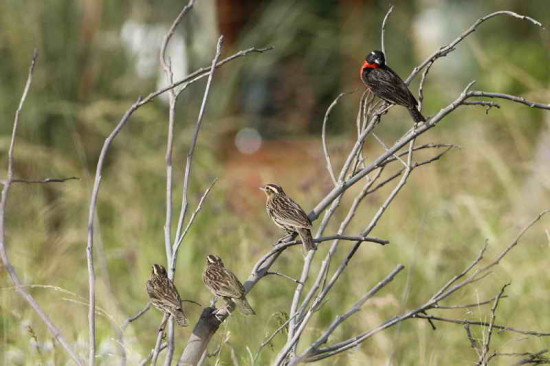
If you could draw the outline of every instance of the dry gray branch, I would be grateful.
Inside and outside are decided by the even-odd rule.
[[[388,19],[394,8],[393,4],[392,6],[391,4],[384,18],[383,19],[381,31],[381,49],[384,54],[386,54],[385,49],[385,34],[386,24]],[[387,61],[387,56],[386,59]]]
[[[211,68],[198,116],[195,129],[186,159],[183,183],[182,201],[181,205],[180,214],[178,220],[176,234],[176,240],[179,241],[181,230],[182,230],[188,208],[188,196],[189,180],[191,175],[192,169],[193,158],[198,137],[202,123],[202,121],[206,111],[206,105],[210,91],[216,65],[220,56],[223,43],[223,34],[218,40],[214,57],[212,61]]]
[[[334,170],[332,166],[330,155],[328,149],[326,138],[326,127],[328,119],[332,110],[337,104],[341,98],[348,93],[340,93],[333,101],[328,107],[323,120],[322,129],[322,133],[321,135],[323,151],[326,162],[326,166],[334,185],[338,185],[337,184],[336,178],[334,174]]]
[[[27,179],[15,178],[11,180],[11,183],[18,183],[33,184],[54,183],[62,183],[71,180],[78,180],[81,178],[75,177],[68,177],[66,178],[54,178],[32,179]],[[7,181],[1,181],[0,183],[4,185]]]
[[[457,37],[457,38],[447,45],[442,47],[437,51],[435,52],[418,66],[414,68],[410,75],[409,75],[405,81],[407,85],[418,73],[421,70],[429,64],[434,62],[438,59],[446,56],[451,52],[455,50],[456,46],[471,34],[484,22],[494,17],[505,15],[528,21],[537,26],[543,28],[542,24],[536,20],[530,17],[521,15],[510,11],[498,11],[489,14],[476,20],[473,25]]]
[[[135,103],[126,111],[110,134],[104,141],[96,167],[94,182],[90,199],[88,218],[88,230],[86,252],[88,267],[89,297],[89,310],[88,314],[89,330],[89,361],[91,366],[95,363],[95,271],[93,251],[94,241],[94,221],[102,177],[103,170],[107,154],[114,140],[128,122],[133,113],[144,105],[150,102],[160,95],[178,86],[183,85],[180,92],[193,83],[211,74],[211,67],[205,67],[197,70],[186,77],[167,86],[151,93],[144,98],[139,97]],[[215,67],[217,68],[237,58],[245,56],[251,53],[262,53],[271,50],[272,47],[260,49],[254,47],[244,50],[242,50],[216,63]]]
[[[58,328],[40,306],[29,292],[25,288],[9,259],[6,248],[5,221],[6,207],[11,184],[15,181],[14,176],[14,154],[17,131],[22,110],[32,83],[34,69],[39,54],[34,50],[27,78],[19,104],[15,114],[9,147],[8,154],[7,175],[7,179],[3,181],[3,187],[1,195],[0,208],[0,256],[10,279],[16,287],[16,290],[29,304],[44,323],[52,335],[61,345],[70,358],[78,365],[84,364],[76,352]],[[32,183],[49,183],[32,180]],[[30,181],[24,181],[26,184]]]
[[[485,338],[483,343],[481,355],[479,355],[478,366],[487,366],[489,361],[489,354],[488,356],[492,336],[496,318],[496,311],[500,301],[504,294],[505,289],[511,284],[508,283],[503,286],[495,299],[491,308],[491,315],[488,328],[487,330],[487,334]]]
[[[135,315],[128,317],[120,327],[118,338],[118,342],[120,346],[121,357],[121,361],[120,366],[126,366],[127,362],[127,354],[125,346],[124,337],[124,333],[127,327],[133,322],[138,319],[148,311],[151,307],[151,303],[146,303],[148,304]]]
[[[487,270],[500,262],[504,256],[508,254],[512,248],[516,246],[525,233],[549,211],[542,212],[522,229],[514,240],[498,255],[496,259],[485,266],[476,271],[467,279],[453,286],[459,280],[464,277],[476,266],[480,263],[486,248],[485,246],[474,260],[459,274],[455,276],[445,284],[424,304],[414,309],[393,317],[370,330],[341,342],[322,348],[317,349],[309,356],[304,359],[305,362],[313,362],[333,356],[356,346],[367,339],[380,332],[407,319],[424,319],[430,321],[439,321],[465,325],[475,325],[528,335],[541,336],[550,336],[550,333],[527,330],[522,330],[515,328],[490,322],[463,320],[436,316],[425,313],[431,309],[437,309],[438,302],[448,298],[459,289],[463,288],[477,280],[483,278],[488,274]],[[502,297],[502,293],[496,298],[500,300]],[[495,304],[493,307],[496,310]]]

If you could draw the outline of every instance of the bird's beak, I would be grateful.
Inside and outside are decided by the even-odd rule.
[[[265,192],[266,190],[267,189],[263,186],[261,186],[257,188],[259,188],[259,189]]]
[[[379,59],[375,59],[374,62],[378,65],[380,66],[382,63],[383,62]]]

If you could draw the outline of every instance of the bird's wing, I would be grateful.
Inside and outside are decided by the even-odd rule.
[[[161,301],[172,305],[176,308],[181,308],[181,300],[178,292],[174,284],[171,280],[167,279],[163,279],[162,283],[151,280],[147,281],[147,290],[149,297],[153,300]]]
[[[277,211],[277,219],[281,224],[290,226],[294,227],[305,228],[311,228],[312,224],[310,220],[304,210],[293,200],[286,196],[284,197],[278,197],[273,200],[274,209],[278,210]]]
[[[410,107],[417,106],[418,103],[402,79],[389,67],[373,69],[368,76],[368,85],[370,85],[377,96],[391,103]]]
[[[244,294],[245,291],[243,286],[235,274],[231,271],[229,269],[223,268],[223,277],[220,283],[219,295],[221,296],[233,298],[241,298]]]
[[[203,275],[203,280],[207,287],[209,287],[216,297],[240,298],[244,293],[244,288],[236,276],[228,269],[216,266],[208,266]]]

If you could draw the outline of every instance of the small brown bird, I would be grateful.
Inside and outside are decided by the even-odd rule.
[[[166,270],[162,265],[157,264],[153,264],[151,278],[147,281],[146,288],[152,304],[158,309],[164,313],[174,317],[178,325],[185,327],[189,325],[188,320],[183,310],[180,296],[172,280],[168,278]]]
[[[274,184],[269,184],[259,188],[265,192],[267,198],[266,207],[268,214],[277,226],[285,230],[291,236],[291,240],[299,235],[303,244],[304,249],[308,251],[316,249],[312,236],[311,231],[312,224],[308,216],[305,212],[294,200],[287,196],[281,186]]]
[[[207,265],[203,274],[203,281],[207,288],[217,297],[221,297],[231,306],[235,303],[237,304],[240,311],[246,315],[254,315],[255,313],[245,297],[245,289],[234,273],[225,267],[220,257],[213,255],[207,255]]]

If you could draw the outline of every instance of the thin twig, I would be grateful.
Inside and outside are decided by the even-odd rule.
[[[470,343],[471,348],[475,350],[478,355],[480,354],[478,343],[474,338],[471,332],[470,324],[464,324],[465,332],[466,330],[467,337]]]
[[[485,305],[493,303],[498,296],[499,295],[487,300],[469,304],[464,304],[454,305],[444,306],[437,304],[432,307],[435,309],[440,309],[444,310],[453,309],[463,309],[479,307]],[[502,298],[500,299],[507,298],[507,297],[508,296],[504,295],[500,297]]]
[[[466,269],[446,283],[442,288],[432,296],[428,302],[417,308],[393,317],[374,328],[368,331],[346,340],[326,347],[317,349],[314,354],[307,358],[305,362],[311,362],[320,360],[338,354],[358,345],[374,335],[405,320],[413,318],[424,319],[431,321],[442,321],[459,324],[467,325],[476,325],[488,327],[490,323],[488,322],[462,320],[440,317],[426,314],[426,311],[433,308],[437,308],[436,303],[448,297],[456,291],[465,286],[483,278],[491,272],[485,271],[498,263],[517,244],[524,233],[543,217],[549,210],[542,212],[524,228],[520,232],[514,241],[506,247],[500,255],[495,260],[473,274],[466,280],[450,288],[457,280],[463,277],[479,263],[483,257],[486,247],[485,246],[471,264]],[[550,333],[539,332],[527,330],[521,330],[507,326],[494,324],[492,328],[529,335],[542,336],[550,336]]]
[[[1,195],[0,208],[0,256],[8,275],[15,286],[17,291],[29,304],[45,324],[50,332],[61,345],[70,358],[72,358],[77,365],[83,365],[83,362],[59,329],[39,305],[31,294],[25,290],[24,286],[19,278],[15,269],[9,259],[6,248],[5,227],[6,216],[5,216],[9,192],[14,178],[14,156],[16,137],[18,127],[23,107],[30,89],[32,82],[34,70],[38,56],[37,50],[34,50],[25,85],[18,107],[15,114],[8,153],[7,174],[7,178],[4,183]]]
[[[210,75],[211,67],[203,67],[190,74],[186,77],[167,86],[154,91],[144,98],[139,98],[124,114],[109,136],[105,140],[97,163],[93,187],[90,199],[90,205],[88,217],[88,235],[86,251],[87,251],[89,294],[90,299],[89,320],[89,328],[90,338],[93,343],[93,352],[95,355],[95,320],[90,320],[94,316],[95,300],[95,269],[93,259],[94,221],[101,182],[103,169],[107,154],[115,138],[126,124],[133,113],[142,106],[150,102],[160,95],[178,86],[184,84],[183,89],[200,79]],[[274,49],[271,47],[258,49],[253,47],[248,49],[240,51],[220,61],[216,64],[216,68],[220,67],[229,62],[237,58],[245,56],[251,53],[261,53]]]
[[[381,245],[385,245],[390,244],[388,240],[370,237],[357,236],[335,235],[323,237],[313,239],[313,243],[322,243],[327,241],[338,240],[342,240],[358,242],[358,241],[365,242],[369,242]],[[252,272],[257,272],[262,265],[271,257],[277,254],[279,254],[284,250],[289,247],[301,244],[301,240],[298,239],[293,241],[288,242],[284,242],[273,247],[273,249],[262,257],[256,264]]]
[[[518,103],[526,105],[532,108],[537,108],[541,109],[550,110],[550,104],[543,104],[530,101],[525,99],[526,98],[506,94],[481,91],[471,91],[467,93],[467,97],[482,97],[500,99],[509,100]],[[465,104],[483,104],[480,102],[468,102]],[[487,102],[482,105],[487,105],[496,106]]]
[[[305,297],[298,312],[302,315],[299,320],[301,323],[306,309],[314,295],[315,295],[321,286],[325,286],[328,270],[333,257],[335,255],[339,245],[340,238],[335,238],[326,256],[321,265],[316,280]],[[367,192],[380,176],[384,168],[381,168],[374,177],[373,179],[368,179],[361,192],[355,197],[351,206],[345,218],[341,223],[337,233],[337,235],[341,235],[347,228],[353,219],[360,204],[366,196]]]
[[[121,347],[121,366],[125,366],[127,363],[127,356],[125,347],[124,342],[124,333],[127,327],[133,322],[138,319],[148,311],[151,307],[151,303],[146,303],[148,304],[135,315],[128,317],[120,327],[120,330],[118,340],[119,344]]]
[[[169,101],[169,111],[167,141],[165,158],[166,170],[166,210],[164,230],[164,238],[167,263],[169,267],[173,259],[172,242],[171,234],[173,214],[173,152],[174,130],[176,110],[175,109],[179,93],[176,93],[175,89],[171,89],[168,93]],[[182,9],[172,24],[165,36],[161,48],[159,56],[161,65],[165,73],[169,84],[173,84],[173,71],[170,62],[166,60],[166,50],[171,39],[176,29],[186,14],[190,11],[194,4],[194,0],[189,0],[188,4]],[[165,366],[169,366],[173,357],[174,347],[174,320],[170,318],[168,329],[168,347],[167,356],[165,360]],[[169,278],[173,279],[174,272],[168,271]]]
[[[286,327],[287,327],[292,318],[289,318],[280,326],[268,337],[261,344],[254,358],[255,362],[259,356],[264,348],[272,341],[275,336],[279,333]],[[299,315],[298,314],[297,312],[294,316],[295,316]]]
[[[55,178],[33,179],[23,179],[15,178],[10,181],[13,183],[17,183],[34,184],[55,183],[60,183],[65,182],[71,180],[78,180],[81,178],[77,177],[69,177],[65,178]],[[0,183],[5,184],[6,182],[7,181],[3,181]]]
[[[175,267],[177,255],[179,251],[180,246],[198,214],[201,210],[204,202],[210,192],[217,181],[217,178],[212,181],[212,182],[208,188],[205,191],[199,200],[198,204],[190,218],[188,223],[175,244],[173,248],[173,258],[170,265],[170,271],[175,272]]]
[[[155,366],[158,359],[158,357],[161,351],[161,345],[165,327],[167,322],[170,317],[168,314],[164,313],[162,318],[160,327],[159,327],[157,336],[156,343],[152,351],[151,364],[151,366]]]
[[[465,325],[463,324],[476,325],[486,327],[490,327],[490,322],[476,321],[447,318],[437,316],[421,314],[417,314],[411,318],[428,319],[435,321],[439,321],[460,324]],[[542,337],[546,337],[550,336],[550,332],[540,332],[528,330],[523,330],[503,325],[493,324],[493,328],[499,330],[528,335],[532,335]]]
[[[186,159],[183,183],[182,202],[176,230],[176,239],[179,240],[181,231],[182,230],[188,208],[188,192],[190,179],[192,170],[192,166],[195,149],[203,119],[206,111],[206,106],[210,92],[214,73],[219,57],[220,57],[223,44],[223,35],[218,38],[215,55],[212,60],[210,73],[208,78],[196,123],[196,127],[192,139]]]
[[[144,366],[152,359],[153,355],[153,350],[151,350],[146,358],[145,358],[141,361],[139,365],[142,366]],[[159,352],[161,352],[167,347],[167,343],[163,343],[160,347]]]
[[[390,5],[390,7],[387,12],[384,18],[382,23],[381,34],[381,49],[385,56],[386,60],[388,60],[388,57],[385,50],[385,35],[386,23],[389,17],[393,10],[394,6],[392,5]]]
[[[509,11],[498,11],[489,14],[476,20],[473,25],[461,34],[454,40],[452,42],[436,51],[418,66],[414,68],[410,75],[409,75],[405,81],[407,85],[418,73],[421,70],[429,64],[440,58],[445,56],[454,50],[456,46],[477,29],[478,26],[487,20],[500,15],[505,15],[529,21],[536,26],[543,27],[541,23],[530,17],[525,16]]]
[[[275,271],[269,271],[265,273],[267,274],[265,275],[274,275],[282,277],[299,284],[301,283],[300,281],[294,278],[282,273]]]
[[[328,108],[326,112],[323,120],[322,129],[322,133],[321,135],[323,151],[326,162],[326,166],[334,185],[337,185],[336,176],[335,178],[334,172],[331,161],[326,139],[326,125],[330,114],[332,110],[337,104],[340,99],[345,95],[350,93],[340,93],[333,101]]]
[[[398,265],[393,271],[388,274],[385,278],[372,288],[357,301],[352,308],[341,316],[337,316],[331,324],[325,331],[303,354],[300,358],[297,358],[292,362],[296,364],[302,359],[307,358],[309,352],[317,348],[328,341],[328,339],[333,332],[346,320],[351,316],[360,310],[363,305],[379,291],[390,283],[395,277],[395,276],[405,268],[403,265]]]
[[[491,316],[488,327],[487,331],[487,335],[484,341],[481,356],[480,354],[478,365],[483,366],[487,366],[488,362],[488,355],[492,336],[493,332],[494,325],[496,318],[496,312],[499,302],[504,294],[505,289],[510,285],[509,283],[504,285],[501,289],[499,293],[494,301],[493,305],[491,308]]]
[[[431,68],[435,61],[434,59],[434,61],[430,61],[427,66],[423,71],[419,85],[418,94],[418,111],[422,111],[424,95],[423,94],[424,85],[427,78],[427,76]]]
[[[295,316],[297,314],[301,296],[306,282],[309,277],[309,274],[313,260],[316,251],[309,251],[304,259],[304,263],[301,274],[300,279],[296,287],[293,298],[291,304],[290,311],[289,315],[292,319],[290,323],[287,338],[287,344],[289,348],[293,347],[296,343],[291,341],[294,339],[297,326],[298,325],[296,321]]]
[[[210,92],[216,65],[221,54],[223,43],[223,36],[220,36],[217,43],[215,54],[212,60],[210,73],[206,85],[194,132],[187,156],[184,175],[183,184],[182,203],[176,231],[174,247],[170,247],[171,252],[167,259],[169,264],[169,277],[173,278],[175,271],[177,259],[177,253],[185,235],[193,222],[196,215],[200,210],[204,199],[212,187],[215,181],[211,185],[202,197],[197,208],[193,214],[183,234],[179,236],[184,223],[188,207],[188,193],[189,183],[192,171],[192,166],[194,154],[203,119],[206,111],[206,106]],[[173,320],[170,320],[169,329],[168,352],[166,361],[168,364],[172,361],[174,347],[173,338]],[[155,349],[156,351],[161,344],[158,340]],[[171,200],[171,191],[168,198],[168,190],[166,198]],[[168,237],[171,235],[168,230]],[[171,184],[168,188],[171,190]]]

